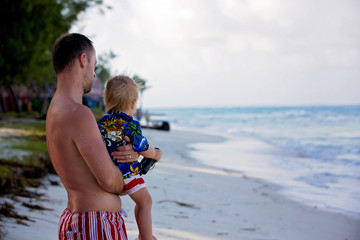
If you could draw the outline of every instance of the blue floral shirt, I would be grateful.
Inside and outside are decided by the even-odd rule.
[[[122,112],[116,111],[110,111],[101,118],[98,125],[104,142],[109,153],[109,154],[117,149],[118,146],[122,146],[126,144],[123,137],[128,136],[135,152],[142,152],[148,150],[150,146],[146,138],[142,134],[141,127],[138,121],[134,120],[132,117]],[[124,179],[133,176],[137,175],[139,170],[139,161],[135,161],[132,163],[122,163],[117,165],[119,167],[123,174]],[[116,163],[116,162],[110,154],[111,160],[112,159],[116,165]]]

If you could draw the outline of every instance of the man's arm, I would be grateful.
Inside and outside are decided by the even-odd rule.
[[[112,157],[117,160],[117,163],[125,163],[132,162],[137,159],[140,155],[138,152],[134,151],[132,144],[130,142],[130,138],[127,136],[125,136],[124,139],[128,144],[124,146],[120,146],[116,149],[118,150],[111,153]]]
[[[130,144],[123,146],[119,146],[116,151],[112,152],[111,154],[117,161],[117,163],[121,163],[132,162],[139,157],[139,155],[156,160],[157,162],[160,161],[162,155],[162,151],[159,149],[153,148],[150,146],[148,150],[141,152],[135,152],[132,145]],[[125,136],[124,139],[127,143],[131,142],[128,136]]]
[[[73,139],[80,153],[95,177],[100,186],[106,191],[116,194],[123,194],[124,183],[121,172],[112,161],[101,138],[101,136],[95,119],[91,111],[86,108],[81,108],[77,113],[77,115],[73,121],[77,124],[73,127],[74,129]]]

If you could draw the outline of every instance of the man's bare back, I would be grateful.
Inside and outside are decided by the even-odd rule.
[[[61,179],[67,191],[69,200],[68,207],[72,212],[103,211],[107,211],[116,212],[121,210],[121,203],[120,199],[116,193],[122,194],[122,177],[118,168],[113,164],[103,143],[97,127],[96,121],[91,111],[86,107],[76,102],[66,95],[62,93],[57,92],[54,97],[48,111],[46,124],[47,140],[49,152],[52,162],[57,173]]]

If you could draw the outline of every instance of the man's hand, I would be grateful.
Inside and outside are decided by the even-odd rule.
[[[117,163],[124,163],[133,162],[137,160],[140,155],[139,153],[134,151],[131,143],[124,146],[120,146],[116,149],[118,150],[111,153],[112,157],[117,160]],[[124,139],[127,143],[131,142],[130,141],[129,137],[125,136]]]

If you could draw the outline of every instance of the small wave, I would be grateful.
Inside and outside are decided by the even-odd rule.
[[[357,163],[360,164],[360,155],[356,154],[346,154],[338,156],[337,155],[337,159],[344,161]]]
[[[309,185],[314,186],[319,188],[328,189],[330,188],[329,184],[336,183],[337,183],[338,179],[341,176],[334,175],[336,174],[326,173],[319,173],[314,175],[302,176],[295,179],[295,180],[299,181],[304,182]]]

